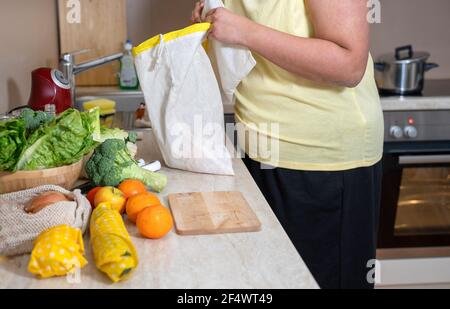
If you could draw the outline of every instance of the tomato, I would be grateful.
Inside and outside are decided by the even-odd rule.
[[[97,192],[101,189],[103,188],[101,187],[95,187],[88,192],[87,196],[86,196],[90,203],[93,208],[95,207],[95,196]]]

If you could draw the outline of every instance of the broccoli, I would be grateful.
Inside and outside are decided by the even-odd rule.
[[[26,128],[28,132],[28,133],[32,132],[36,130],[41,126],[52,121],[55,117],[45,112],[32,110],[32,109],[27,108],[22,111],[20,117],[25,123]]]
[[[133,132],[129,132],[128,137],[126,141],[130,143],[135,144],[137,143],[138,136],[136,132],[132,131]]]
[[[123,181],[127,179],[135,179],[141,181],[156,192],[161,192],[165,187],[167,183],[167,177],[164,175],[146,170],[138,166],[137,162],[133,159],[128,150],[124,140],[116,139],[109,139],[97,147],[93,155],[86,165],[86,172],[94,186],[117,186]]]
[[[101,127],[101,131],[100,138],[95,140],[97,141],[96,142],[102,143],[109,139],[120,139],[125,141],[127,146],[128,150],[134,159],[136,155],[138,150],[136,143],[137,143],[137,133],[135,132],[131,132],[129,133],[121,129],[117,128],[112,129],[110,128],[105,127]]]

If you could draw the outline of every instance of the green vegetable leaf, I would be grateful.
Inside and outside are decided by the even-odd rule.
[[[111,129],[112,128],[101,127],[100,132],[100,138],[95,140],[98,141],[96,142],[102,143],[109,139],[116,139],[125,140],[129,137],[129,133],[121,129],[117,128]]]
[[[128,136],[127,142],[129,142],[135,144],[137,143],[138,136],[136,131],[135,133],[134,131],[132,132],[130,132]]]
[[[58,167],[75,163],[79,161],[88,153],[94,149],[98,145],[94,140],[95,135],[100,133],[100,125],[99,110],[97,109],[82,113],[74,109],[69,109],[60,115],[54,120],[46,125],[40,127],[28,138],[26,150],[22,154],[14,170],[37,170]]]
[[[26,143],[26,137],[25,139],[26,130],[24,121],[20,119],[14,119],[12,120],[0,122],[0,171],[11,171],[14,167],[22,152],[25,147]]]

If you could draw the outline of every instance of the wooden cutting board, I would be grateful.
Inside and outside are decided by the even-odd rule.
[[[260,231],[261,224],[256,215],[240,192],[213,192],[209,193],[195,193],[175,194],[169,195],[169,199],[170,207],[174,218],[177,235],[201,235],[231,233],[252,232]]]
[[[72,13],[73,7],[68,6],[72,4],[66,0],[58,0],[59,39],[61,53],[73,52],[89,48],[89,52],[76,56],[77,63],[122,52],[124,44],[127,38],[127,29],[126,0],[79,0],[80,16],[79,23],[67,17]],[[120,68],[120,62],[116,61],[87,71],[79,74],[76,78],[77,86],[110,86],[117,85],[117,73]]]

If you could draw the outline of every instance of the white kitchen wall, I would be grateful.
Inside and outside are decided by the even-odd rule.
[[[26,104],[30,93],[31,79],[31,71],[37,68],[45,66],[54,66],[57,62],[58,47],[57,32],[56,9],[55,0],[0,0],[0,113],[4,113],[14,107]]]
[[[392,52],[396,47],[411,44],[418,50],[428,51],[433,55],[429,60],[439,63],[441,67],[429,73],[428,78],[450,78],[450,0],[380,0],[382,7],[382,23],[372,26],[371,49],[375,58],[387,52]],[[136,45],[154,35],[184,27],[189,23],[189,19],[195,0],[128,0],[128,27],[130,37]]]
[[[194,6],[195,0],[127,0],[128,32],[130,38],[133,42],[136,45],[158,34],[168,32],[188,26],[190,22],[191,13]]]
[[[394,51],[395,47],[412,44],[416,50],[430,51],[431,55],[430,61],[440,64],[440,68],[433,70],[428,73],[427,78],[450,78],[450,0],[380,0],[382,7],[382,24],[372,26],[372,52],[375,58],[384,53]]]
[[[57,36],[56,7],[55,0],[0,0],[0,37],[2,41],[0,45],[0,113],[4,112],[13,107],[27,103],[31,85],[30,75],[32,70],[41,66],[56,66],[58,57],[58,43]],[[416,49],[429,51],[432,55],[431,61],[439,63],[441,67],[429,73],[428,78],[450,78],[450,0],[380,0],[382,5],[382,24],[372,26],[372,51],[375,58],[383,53],[392,51],[397,46],[408,44],[413,44]],[[156,34],[166,32],[183,27],[189,24],[189,19],[195,0],[127,0],[129,37],[137,44]]]
[[[2,41],[0,45],[0,113],[4,113],[14,107],[26,104],[29,96],[31,83],[31,70],[43,66],[57,66],[58,58],[58,45],[56,0],[0,0],[0,37]],[[130,39],[137,44],[156,34],[169,31],[189,25],[189,21],[193,5],[196,0],[128,0],[128,26]]]

